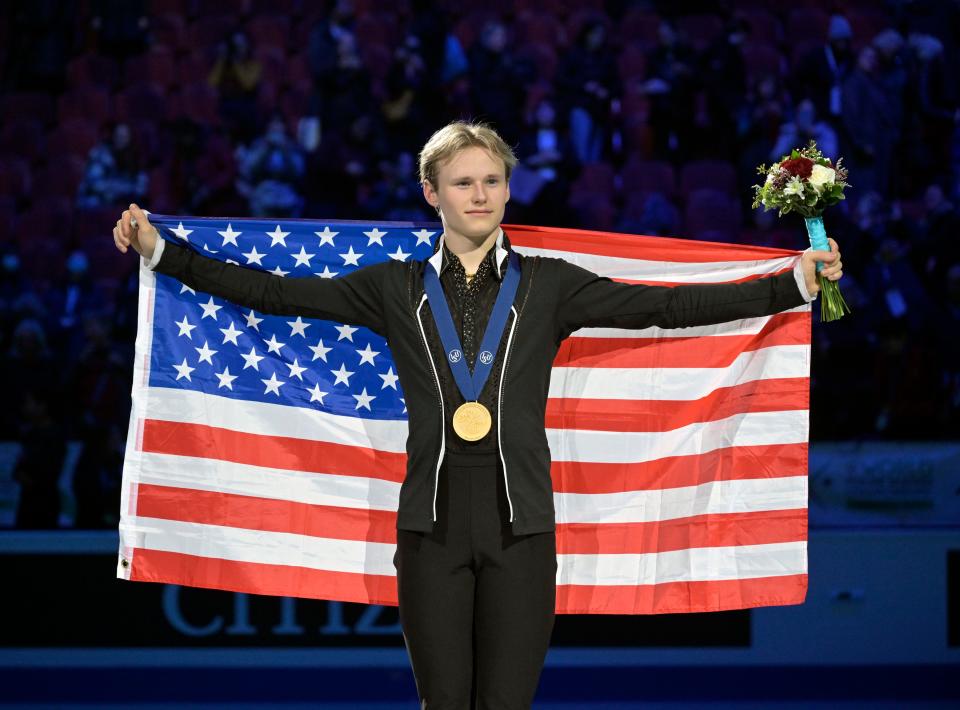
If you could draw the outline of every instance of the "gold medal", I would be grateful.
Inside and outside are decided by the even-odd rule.
[[[476,441],[484,437],[490,430],[492,422],[491,414],[483,404],[474,401],[466,402],[458,407],[453,416],[452,422],[454,430],[459,437],[467,441]]]

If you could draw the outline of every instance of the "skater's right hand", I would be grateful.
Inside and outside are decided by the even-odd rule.
[[[114,243],[121,252],[126,253],[130,245],[145,259],[150,260],[153,256],[158,237],[157,229],[150,224],[146,214],[134,202],[123,213],[113,230]],[[135,229],[132,224],[131,218],[135,218],[137,225]]]

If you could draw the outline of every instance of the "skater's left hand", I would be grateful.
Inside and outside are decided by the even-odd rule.
[[[834,239],[828,237],[827,241],[832,251],[816,250],[809,250],[802,253],[801,264],[808,292],[812,295],[818,294],[820,288],[817,277],[816,266],[817,261],[825,264],[820,273],[831,281],[838,281],[842,276],[842,266],[838,244]]]

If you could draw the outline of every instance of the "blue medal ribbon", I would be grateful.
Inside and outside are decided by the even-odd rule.
[[[505,327],[508,315],[518,288],[520,277],[519,257],[511,249],[508,259],[508,271],[502,283],[484,334],[472,374],[469,370],[451,313],[443,291],[439,276],[431,265],[427,264],[424,276],[424,284],[432,315],[458,388],[466,401],[477,401],[485,383],[491,373],[497,349]]]

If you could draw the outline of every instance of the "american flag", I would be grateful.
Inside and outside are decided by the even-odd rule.
[[[396,605],[395,528],[400,485],[405,475],[406,408],[390,351],[382,337],[353,324],[266,315],[190,289],[174,279],[141,267],[133,400],[123,474],[118,578],[265,594]],[[807,484],[811,306],[806,304],[772,316],[683,329],[582,329],[564,341],[553,366],[545,424],[551,451],[558,559],[556,613],[642,613],[695,612],[802,603],[807,587]],[[437,224],[207,218],[151,215],[151,221],[167,239],[187,244],[208,256],[291,277],[335,278],[381,260],[427,259],[440,232]],[[792,269],[800,253],[795,251],[679,239],[550,228],[504,225],[513,245],[521,254],[557,256],[619,281],[662,285],[741,281]]]

